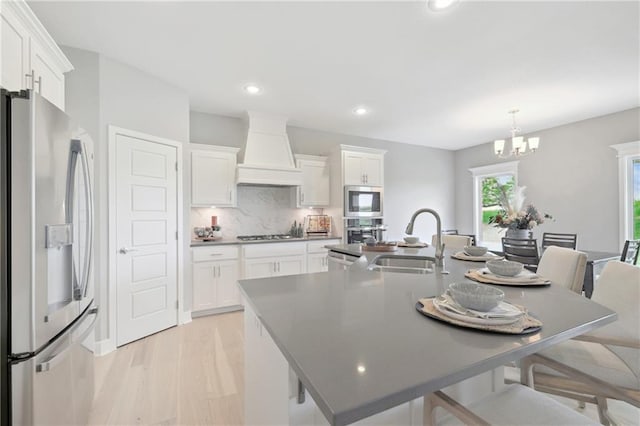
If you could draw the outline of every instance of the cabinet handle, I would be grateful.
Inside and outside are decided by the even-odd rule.
[[[37,85],[38,83],[38,93],[42,94],[42,76],[39,76],[37,80],[35,81],[34,82],[34,87],[36,83]],[[35,87],[34,88],[35,91]]]
[[[365,176],[365,184],[369,183],[368,182],[368,175],[367,174],[363,175]]]
[[[224,254],[222,253],[211,253],[210,256],[221,256]]]
[[[281,263],[277,262],[277,272],[280,272],[280,264]]]
[[[301,201],[304,202],[304,193],[301,193]]]
[[[220,266],[217,266],[217,277],[219,278],[221,275]]]
[[[232,190],[230,190],[229,189],[228,194],[229,201],[232,201]]]

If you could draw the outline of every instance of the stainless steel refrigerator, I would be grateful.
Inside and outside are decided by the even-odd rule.
[[[77,128],[66,114],[36,93],[28,91],[10,93],[0,89],[0,345],[2,368],[0,375],[1,424],[86,424],[94,393],[93,366],[94,328],[99,309],[94,305],[92,276],[93,218],[93,144],[87,133]]]

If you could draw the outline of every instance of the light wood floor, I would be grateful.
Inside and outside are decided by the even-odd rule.
[[[90,418],[90,425],[132,425],[136,424],[155,425],[243,425],[243,396],[244,370],[243,315],[241,311],[227,314],[198,318],[183,326],[175,327],[126,345],[107,355],[96,358],[96,396]]]

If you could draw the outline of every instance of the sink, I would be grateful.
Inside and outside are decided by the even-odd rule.
[[[369,264],[368,269],[373,270],[393,272],[407,273],[422,274],[433,273],[435,263],[435,259],[431,257],[419,256],[393,255],[379,255]]]

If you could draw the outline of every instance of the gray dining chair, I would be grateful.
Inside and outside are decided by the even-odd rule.
[[[523,263],[527,269],[536,271],[539,260],[539,256],[537,243],[537,239],[520,239],[504,237],[502,239],[502,249],[505,259],[508,260]]]
[[[620,260],[623,262],[635,265],[638,263],[638,257],[640,253],[640,240],[626,240],[623,249]]]
[[[542,247],[544,249],[550,246],[557,246],[569,248],[575,250],[577,246],[577,234],[555,233],[543,233],[541,248]]]
[[[563,342],[521,360],[521,382],[541,391],[577,400],[582,403],[592,403],[597,405],[600,420],[603,425],[610,425],[611,419],[607,407],[607,399],[616,399],[640,408],[640,314],[638,310],[638,300],[640,300],[640,268],[618,261],[610,261],[605,266],[600,276],[592,300],[613,310],[619,315],[617,321],[568,341]]]

